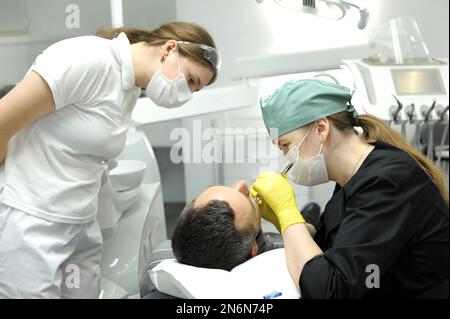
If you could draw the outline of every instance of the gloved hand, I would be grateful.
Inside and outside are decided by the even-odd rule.
[[[260,208],[261,217],[270,222],[277,228],[278,232],[281,232],[280,224],[279,223],[278,218],[270,207],[265,200],[261,197],[260,201],[257,200],[258,204]],[[255,191],[252,185],[250,189],[250,194],[255,200],[258,196],[258,192]]]
[[[281,233],[283,236],[285,229],[294,224],[305,223],[303,216],[299,212],[295,198],[295,192],[285,175],[281,175],[273,172],[267,172],[259,175],[252,187],[264,200],[272,210],[279,222]]]

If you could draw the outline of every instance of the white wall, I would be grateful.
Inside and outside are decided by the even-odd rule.
[[[110,15],[110,0],[105,0],[25,0],[25,11],[28,21],[28,29],[21,33],[0,33],[0,86],[20,81],[38,54],[44,49],[56,41],[66,38],[76,36],[94,34],[97,28],[111,24]],[[124,14],[124,25],[131,26],[153,28],[164,22],[176,19],[176,0],[123,0]],[[66,18],[69,14],[65,12],[68,4],[76,4],[80,9],[80,28],[68,29],[65,24]],[[2,2],[8,2],[16,0],[0,0]]]
[[[0,87],[6,84],[15,83],[20,81],[38,54],[52,43],[58,40],[73,36],[93,33],[98,25],[105,25],[109,23],[109,16],[107,10],[108,4],[107,0],[94,1],[84,0],[77,1],[65,0],[60,1],[44,0],[27,0],[25,3],[25,11],[28,21],[28,28],[25,32],[13,34],[4,33],[0,33],[0,68],[2,71],[0,74]],[[75,3],[79,5],[80,9],[80,29],[69,29],[65,27],[65,21],[67,14],[65,11],[66,6],[71,3]]]

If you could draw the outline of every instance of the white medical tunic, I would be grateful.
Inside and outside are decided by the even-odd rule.
[[[94,36],[85,36],[65,40],[55,43],[38,56],[31,69],[44,78],[51,90],[56,110],[37,120],[18,133],[10,140],[5,165],[5,183],[0,201],[7,205],[34,216],[54,222],[76,224],[86,223],[95,219],[98,203],[97,199],[104,167],[104,160],[115,158],[124,148],[132,111],[140,92],[140,88],[136,87],[129,40],[123,32],[117,38],[110,40]]]

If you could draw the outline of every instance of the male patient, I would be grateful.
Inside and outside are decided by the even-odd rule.
[[[276,244],[266,242],[266,238],[261,230],[261,220],[260,207],[250,195],[249,189],[245,181],[239,181],[231,187],[221,186],[210,186],[194,200],[186,205],[179,217],[172,238],[172,247],[174,255],[180,263],[199,267],[229,270],[262,252],[275,248],[283,248],[281,235],[276,235],[279,239],[275,238]],[[313,208],[319,214],[320,208],[315,204]],[[273,233],[267,239],[274,241]]]

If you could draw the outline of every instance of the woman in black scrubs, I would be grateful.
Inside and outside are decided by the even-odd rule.
[[[412,147],[401,136],[382,121],[371,115],[357,115],[350,102],[351,94],[347,88],[317,80],[302,80],[288,82],[271,96],[261,101],[261,109],[267,129],[275,128],[279,131],[270,133],[284,154],[283,165],[294,163],[287,175],[294,183],[310,186],[335,180],[336,186],[332,197],[328,202],[317,226],[317,233],[310,232],[297,208],[294,191],[284,175],[263,172],[252,187],[253,196],[258,196],[263,216],[278,226],[284,238],[287,267],[292,277],[299,287],[302,298],[360,298],[383,297],[432,298],[448,297],[449,257],[449,228],[448,193],[443,175],[433,162]],[[354,127],[359,127],[364,131],[360,135]]]

